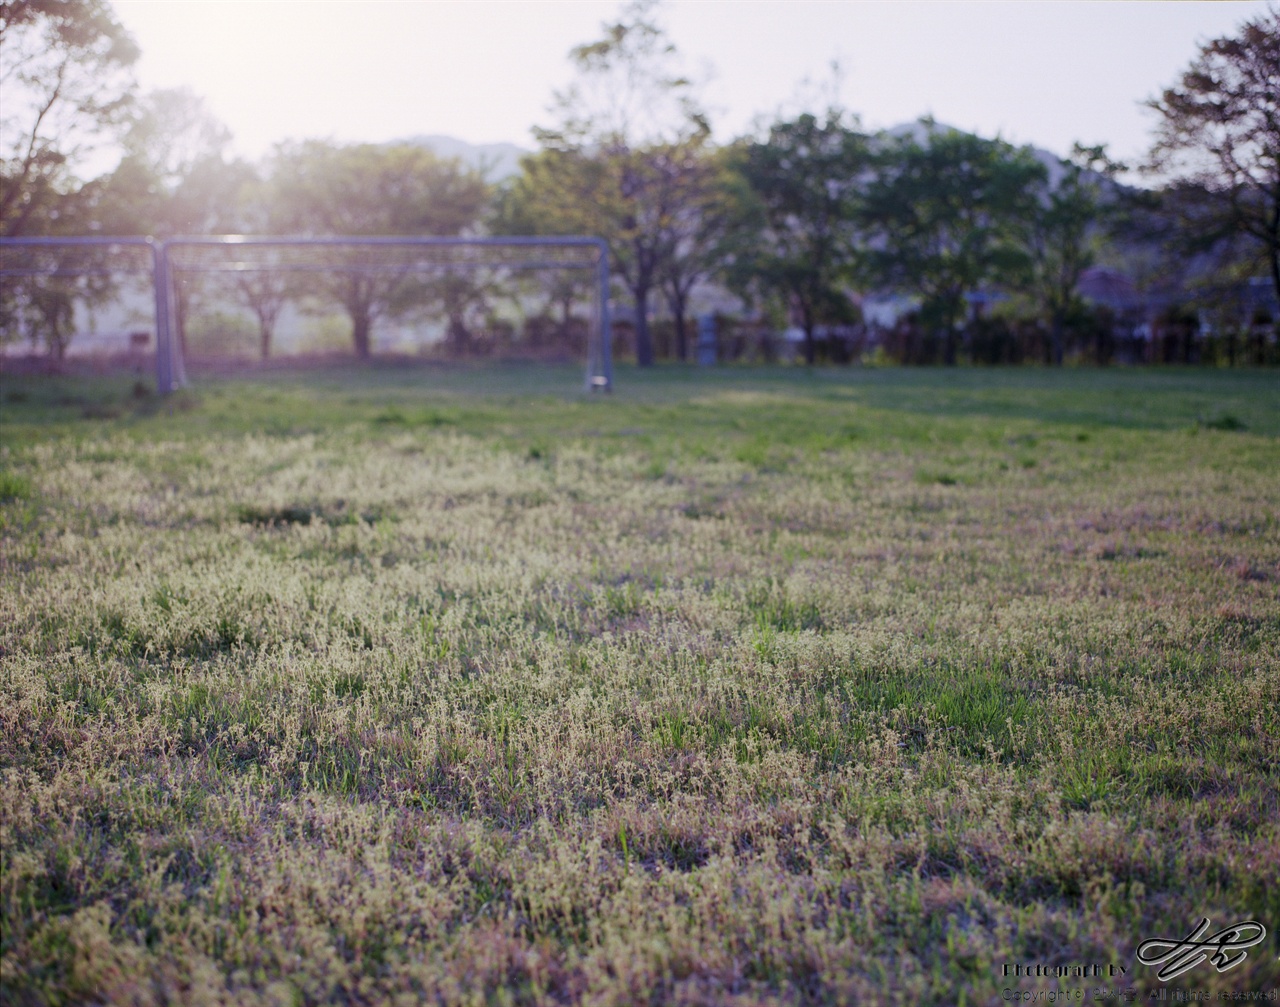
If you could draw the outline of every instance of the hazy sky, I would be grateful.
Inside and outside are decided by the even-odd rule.
[[[720,141],[741,133],[759,116],[796,103],[806,77],[818,88],[830,80],[829,64],[837,58],[845,69],[840,99],[871,128],[890,126],[930,113],[949,125],[1065,153],[1074,140],[1109,143],[1114,156],[1134,160],[1147,148],[1152,120],[1140,103],[1174,81],[1205,40],[1234,33],[1241,21],[1266,9],[1265,3],[1125,2],[863,2],[668,0],[658,13],[694,75],[709,76],[703,93]],[[436,132],[475,142],[509,141],[532,148],[531,125],[548,124],[551,93],[571,80],[568,49],[599,37],[601,23],[617,14],[620,4],[593,0],[469,0],[116,0],[115,8],[144,50],[138,73],[144,87],[192,86],[233,131],[238,152],[256,158],[281,139],[311,137],[377,142]]]

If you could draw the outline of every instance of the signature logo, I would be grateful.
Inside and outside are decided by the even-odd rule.
[[[1163,965],[1156,978],[1162,981],[1171,980],[1210,959],[1220,973],[1235,967],[1247,957],[1247,950],[1263,941],[1268,933],[1264,925],[1252,920],[1237,923],[1208,936],[1204,936],[1210,926],[1210,919],[1205,916],[1191,933],[1180,941],[1160,938],[1145,941],[1137,950],[1138,961],[1148,966]]]

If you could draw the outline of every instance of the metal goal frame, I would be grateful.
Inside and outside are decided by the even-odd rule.
[[[0,247],[142,247],[149,251],[153,279],[156,331],[156,379],[158,392],[165,395],[187,384],[184,364],[176,331],[175,280],[184,255],[198,254],[200,249],[404,249],[421,251],[421,259],[405,268],[443,267],[450,270],[496,268],[515,270],[560,269],[592,269],[595,283],[595,318],[588,335],[585,387],[592,391],[610,391],[613,385],[609,299],[609,266],[607,242],[595,237],[560,236],[540,237],[322,236],[309,237],[279,236],[216,235],[175,237],[161,240],[142,236],[105,236],[0,238]],[[379,271],[379,265],[304,264],[291,266],[232,261],[221,265],[188,267],[205,271],[237,272],[286,268],[322,271],[337,269]],[[0,276],[60,275],[55,269],[0,269]],[[538,249],[552,249],[555,255],[534,255]]]

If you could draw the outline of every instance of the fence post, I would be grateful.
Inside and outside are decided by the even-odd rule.
[[[169,258],[169,240],[152,243],[155,250],[155,289],[157,341],[157,376],[158,392],[164,395],[187,385],[187,379],[180,341],[178,337],[173,294],[173,275]]]
[[[598,303],[596,334],[597,346],[588,346],[586,384],[586,391],[611,391],[613,386],[613,374],[611,352],[612,339],[609,306],[609,272],[607,244],[600,238],[592,240],[598,250],[596,299]]]
[[[169,395],[175,387],[171,349],[170,326],[169,273],[166,249],[163,243],[150,242],[153,256],[153,280],[155,307],[156,369],[157,394]]]
[[[611,345],[612,341],[609,302],[609,266],[607,246],[603,240],[600,243],[600,261],[599,265],[601,316],[600,331],[604,385],[604,390],[611,391],[613,387],[613,374]]]
[[[696,348],[698,365],[703,366],[711,366],[717,363],[717,337],[715,316],[711,312],[697,316],[697,339]]]

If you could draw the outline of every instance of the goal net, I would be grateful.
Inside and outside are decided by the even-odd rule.
[[[80,237],[0,238],[0,352],[44,352],[59,361],[67,354],[78,335],[92,334],[91,350],[112,355],[124,353],[140,358],[154,352],[158,387],[166,391],[184,383],[180,358],[176,357],[168,336],[167,303],[156,280],[162,273],[160,246],[148,237]]]
[[[144,308],[154,330],[157,385],[163,393],[185,384],[189,358],[221,354],[262,356],[319,349],[345,349],[362,358],[381,353],[424,353],[454,356],[547,354],[585,359],[587,388],[606,391],[612,387],[607,248],[595,238],[273,237],[211,236],[167,239],[0,239],[0,271],[7,289],[0,307],[7,341],[41,339],[61,353],[81,319],[115,298],[131,301],[134,320]],[[50,339],[49,304],[62,305],[60,342]],[[149,297],[143,297],[140,284],[149,280]]]

